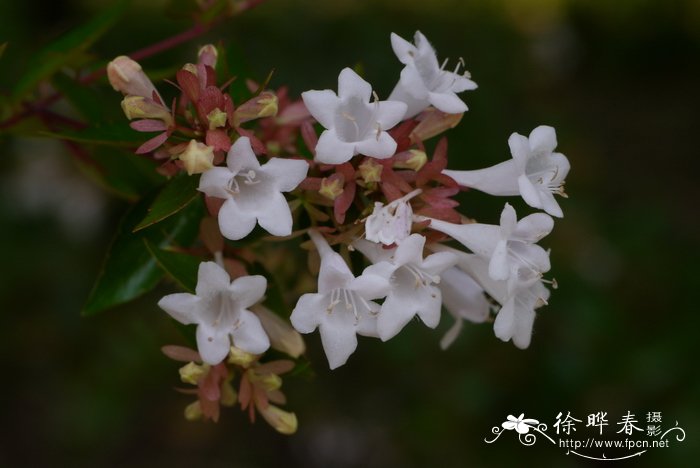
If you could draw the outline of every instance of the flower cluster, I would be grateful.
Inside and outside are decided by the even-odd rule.
[[[424,142],[456,126],[468,107],[457,94],[477,87],[460,59],[453,71],[448,71],[424,35],[417,31],[413,44],[392,33],[390,43],[403,69],[389,98],[382,101],[369,83],[349,67],[339,72],[337,90],[308,90],[292,101],[284,88],[272,91],[249,81],[250,98],[239,104],[217,83],[217,48],[203,46],[196,64],[186,64],[175,76],[180,95],[168,106],[137,63],[123,56],[108,65],[111,85],[125,95],[122,106],[135,131],[160,132],[136,150],[162,162],[161,172],[171,176],[181,171],[195,177],[211,217],[204,217],[199,236],[208,253],[199,265],[195,291],[166,295],[158,305],[177,321],[194,326],[197,351],[169,347],[166,355],[189,363],[181,369],[182,381],[196,385],[198,400],[186,409],[187,418],[218,419],[220,405],[239,403],[253,418],[257,411],[282,434],[296,431],[297,417],[269,403],[284,404],[279,375],[293,369],[306,348],[300,335],[318,331],[331,369],[344,365],[357,348],[359,335],[390,340],[416,317],[429,328],[437,328],[444,307],[456,320],[441,342],[443,349],[456,339],[464,319],[480,323],[494,316],[495,336],[525,349],[530,342],[536,311],[550,296],[542,276],[550,270],[549,253],[537,243],[553,229],[553,218],[563,214],[553,195],[564,195],[563,186],[570,164],[556,149],[555,129],[539,125],[527,137],[514,133],[508,141],[513,158],[486,169],[463,171],[447,169],[447,140],[443,136],[429,152]],[[500,196],[520,195],[528,206],[546,211],[518,218],[511,204],[504,205],[499,225],[477,223],[457,212],[456,194],[469,188]],[[310,292],[298,257],[305,251],[312,271],[318,271],[318,287]],[[202,259],[202,249],[195,245],[181,247]],[[291,357],[277,360],[270,347]],[[285,299],[297,303],[285,311]],[[240,376],[238,393],[231,385]],[[272,301],[273,292],[283,300]]]

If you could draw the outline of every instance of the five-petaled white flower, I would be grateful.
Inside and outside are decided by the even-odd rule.
[[[437,286],[440,282],[440,274],[457,262],[456,256],[448,252],[437,252],[423,259],[423,251],[426,238],[419,234],[412,234],[392,249],[385,249],[381,245],[360,239],[352,244],[375,264],[389,263],[391,273],[391,287],[377,320],[377,330],[380,338],[385,342],[395,336],[417,314],[429,328],[434,328],[439,324],[442,300],[441,291]]]
[[[371,85],[349,68],[341,70],[338,80],[338,94],[331,90],[311,90],[302,93],[302,98],[311,115],[326,129],[321,135],[315,149],[316,153],[315,158],[319,163],[340,164],[350,160],[356,153],[380,159],[391,157],[395,152],[397,144],[386,131],[396,125],[402,118],[406,110],[406,104],[396,101],[378,101],[375,94],[375,102],[370,102],[372,91]]]
[[[535,419],[524,418],[524,413],[521,413],[517,418],[512,415],[507,415],[507,421],[502,423],[502,427],[507,430],[515,430],[520,434],[527,434],[532,427],[536,427],[539,423],[539,421]]]
[[[549,233],[553,227],[553,219],[544,213],[537,213],[526,216],[518,222],[515,211],[507,202],[502,212],[500,226],[477,223],[465,224],[455,224],[431,218],[429,227],[449,235],[475,253],[489,259],[489,274],[493,280],[508,280],[511,285],[525,283],[530,284],[540,278],[542,273],[549,271],[550,267],[549,254],[541,247],[535,244]]]
[[[252,231],[256,223],[271,234],[277,236],[285,236],[291,234],[293,221],[289,206],[282,192],[288,192],[296,188],[306,176],[308,169],[308,164],[305,160],[272,158],[264,165],[260,165],[250,145],[250,140],[246,137],[240,137],[229,150],[227,158],[227,167],[215,167],[202,174],[198,189],[209,196],[225,199],[218,215],[219,226],[223,235],[228,239],[237,240],[244,238]]]
[[[323,345],[331,370],[344,364],[357,347],[357,334],[373,337],[377,337],[377,315],[381,306],[371,300],[385,297],[390,287],[388,279],[390,272],[389,264],[373,265],[365,269],[361,276],[356,278],[340,255],[334,252],[320,233],[310,229],[309,233],[320,255],[321,259],[317,293],[308,293],[301,296],[292,313],[290,319],[295,329],[301,333],[310,333],[319,328]]]
[[[247,309],[261,300],[265,292],[267,284],[265,277],[257,275],[239,277],[232,282],[227,272],[214,262],[202,262],[199,267],[196,294],[182,293],[171,294],[162,298],[157,304],[176,320],[184,324],[197,324],[196,335],[198,350],[204,362],[213,365],[220,363],[228,354],[233,341],[234,346],[252,354],[261,354],[269,348],[269,340],[257,316]]]
[[[413,219],[413,212],[409,200],[420,193],[422,189],[417,189],[404,196],[385,205],[380,202],[375,202],[373,213],[365,220],[365,238],[370,241],[390,245],[400,242],[410,235]]]
[[[467,105],[455,94],[468,90],[477,89],[477,84],[471,80],[468,72],[459,73],[459,68],[464,65],[461,58],[453,72],[444,70],[447,60],[440,66],[435,51],[421,31],[416,31],[414,38],[415,46],[392,32],[391,37],[392,47],[397,57],[405,66],[401,73],[399,81],[388,99],[405,102],[408,107],[404,118],[409,118],[415,116],[430,105],[445,113],[452,114],[459,114],[468,110]]]
[[[464,319],[476,323],[484,322],[489,317],[490,306],[485,296],[483,288],[467,273],[462,270],[456,265],[442,272],[440,276],[441,280],[438,286],[442,295],[442,301],[445,308],[455,320],[454,324],[445,334],[441,340],[440,345],[442,349],[447,349],[456,339],[461,331]]]
[[[520,194],[526,203],[535,208],[542,209],[553,216],[562,217],[563,213],[554,196],[556,194],[566,197],[563,186],[570,167],[569,161],[563,154],[554,152],[557,145],[555,129],[549,126],[539,126],[532,131],[528,137],[513,132],[508,141],[513,159],[506,161],[485,169],[469,171],[446,170],[442,172],[456,181],[459,185],[476,189],[492,195],[507,196]]]

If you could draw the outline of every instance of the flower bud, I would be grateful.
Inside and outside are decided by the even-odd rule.
[[[411,149],[396,156],[394,167],[401,169],[410,169],[417,172],[427,163],[428,159],[426,153],[423,151],[415,149]]]
[[[169,110],[162,105],[157,103],[151,99],[140,96],[129,95],[122,100],[121,105],[124,113],[129,120],[138,119],[154,119],[161,120],[169,126],[173,124],[173,119]]]
[[[224,406],[231,407],[235,405],[237,401],[238,396],[236,391],[231,384],[230,381],[225,381],[227,382],[222,383],[221,387],[220,400],[220,404]]]
[[[154,94],[162,103],[162,99],[151,81],[142,70],[141,66],[138,63],[126,56],[120,56],[109,62],[107,69],[107,74],[110,83],[115,90],[121,92],[126,95],[131,95],[154,99]]]
[[[183,163],[184,167],[189,175],[197,174],[205,172],[213,167],[213,161],[214,157],[213,148],[197,141],[193,139],[189,143],[184,151],[178,157]]]
[[[207,44],[199,49],[198,54],[199,63],[212,68],[216,68],[217,61],[218,57],[218,52],[215,46],[211,44]]]
[[[278,113],[278,97],[272,92],[266,91],[261,93],[257,96],[241,104],[234,112],[234,126],[237,127],[242,123],[255,119],[274,116]]]
[[[189,362],[189,363],[179,369],[180,378],[184,383],[188,383],[193,385],[197,385],[198,381],[208,373],[211,367],[207,364],[199,365],[193,362]]]
[[[277,350],[296,358],[305,352],[305,344],[303,339],[299,333],[291,326],[291,324],[261,305],[257,305],[250,308],[259,318],[264,330],[270,339],[271,347]]]
[[[293,434],[297,431],[298,425],[297,417],[294,413],[285,411],[273,405],[269,405],[265,408],[258,407],[263,417],[274,429],[280,433],[287,435]]]
[[[377,163],[372,159],[367,158],[359,167],[359,171],[363,181],[367,184],[379,182],[381,181],[381,175],[383,167],[382,165]]]
[[[191,421],[196,421],[202,419],[203,415],[202,409],[199,401],[195,401],[184,408],[184,416],[186,420]]]
[[[266,391],[271,391],[278,390],[282,385],[282,378],[277,375],[273,373],[266,373],[260,374],[256,373],[253,369],[249,369],[248,374],[249,380],[253,383],[258,384]]]
[[[443,132],[456,126],[462,119],[464,113],[456,114],[447,114],[436,109],[429,109],[424,112],[420,122],[412,131],[409,136],[412,142],[424,141]]]
[[[334,200],[343,193],[344,187],[344,177],[340,174],[334,174],[329,177],[322,179],[321,183],[321,187],[318,192],[323,196],[331,200]]]
[[[207,114],[207,119],[209,123],[209,129],[212,130],[217,129],[215,128],[225,127],[227,122],[227,114],[223,111],[218,108],[216,108]]]
[[[195,76],[199,75],[198,74],[197,67],[195,64],[189,63],[187,63],[183,65],[181,69],[189,72]]]
[[[245,368],[249,367],[251,364],[257,360],[257,356],[253,354],[244,351],[234,346],[231,346],[230,350],[228,362]]]

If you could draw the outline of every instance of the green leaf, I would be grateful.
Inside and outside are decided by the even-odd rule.
[[[191,293],[195,293],[199,266],[201,262],[200,258],[185,254],[166,250],[158,248],[146,239],[143,240],[148,250],[162,270],[178,283],[182,288]]]
[[[126,124],[122,122],[118,123],[99,124],[77,131],[66,130],[58,132],[52,131],[39,131],[37,136],[79,142],[79,143],[123,147],[135,147],[139,145],[156,134],[151,134],[145,135],[132,129]]]
[[[82,315],[89,316],[130,301],[153,289],[162,277],[163,272],[147,247],[145,241],[161,249],[174,245],[189,245],[196,238],[200,221],[204,214],[203,202],[192,203],[177,216],[137,233],[132,232],[137,223],[143,218],[152,199],[146,198],[132,207],[124,217],[104,261],[96,282],[82,311]]]
[[[200,194],[197,190],[199,180],[199,176],[191,176],[184,173],[176,176],[165,185],[153,203],[148,209],[148,213],[142,221],[134,228],[134,232],[138,231],[161,221],[171,216],[181,210],[196,198]]]
[[[101,14],[52,43],[42,51],[34,55],[28,70],[15,86],[12,95],[13,101],[17,103],[27,94],[33,90],[40,82],[49,77],[76,58],[81,57],[86,50],[117,22],[120,17],[125,13],[130,0],[118,0],[109,8],[104,10]]]
[[[91,122],[100,122],[105,120],[105,110],[109,106],[103,102],[102,96],[93,88],[88,87],[63,73],[57,73],[52,80],[54,87],[63,94],[85,119]]]
[[[165,181],[164,177],[156,172],[157,163],[143,156],[106,147],[100,148],[91,148],[88,154],[90,158],[86,160],[74,158],[79,168],[91,179],[107,191],[127,200],[134,201],[153,191]]]

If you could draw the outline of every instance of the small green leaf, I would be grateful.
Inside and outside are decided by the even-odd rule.
[[[42,51],[36,54],[28,70],[15,86],[12,95],[14,102],[19,102],[24,96],[30,92],[43,80],[48,78],[77,57],[81,57],[85,51],[107,31],[125,12],[131,0],[118,0],[112,6],[82,26],[75,29],[61,38],[53,42]]]
[[[193,199],[199,195],[197,188],[199,180],[198,176],[192,176],[182,173],[171,180],[165,185],[148,210],[148,213],[142,221],[134,228],[134,232],[138,231],[161,221],[171,216],[179,211],[189,204]]]
[[[178,283],[182,288],[191,293],[195,293],[199,266],[201,262],[200,258],[185,254],[166,250],[158,248],[146,239],[143,239],[148,250],[162,270]]]
[[[132,232],[134,227],[144,216],[153,198],[146,198],[132,207],[124,217],[104,261],[96,282],[82,311],[85,316],[93,315],[118,305],[131,301],[154,288],[163,276],[163,272],[147,247],[145,241],[161,249],[173,245],[189,245],[196,238],[200,221],[204,214],[204,203],[192,203],[177,216],[137,233]]]

